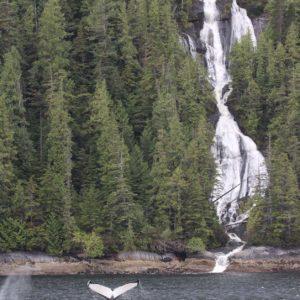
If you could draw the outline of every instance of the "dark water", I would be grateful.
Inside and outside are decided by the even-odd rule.
[[[256,299],[300,299],[300,273],[260,273],[254,274],[228,273],[222,274],[184,275],[180,276],[162,276],[156,275],[150,276],[88,276],[84,275],[80,276],[56,276],[52,277],[46,276],[22,278],[18,277],[0,278],[1,291],[0,292],[0,300],[66,300],[64,299],[72,300],[103,299],[102,297],[94,294],[87,288],[86,283],[90,278],[96,283],[103,284],[113,288],[130,281],[135,281],[138,277],[141,281],[141,286],[137,289],[132,290],[118,299],[122,300],[135,300],[139,299],[152,300],[179,300],[214,299],[247,299],[251,300]]]

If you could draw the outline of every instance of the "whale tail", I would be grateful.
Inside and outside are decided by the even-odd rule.
[[[99,294],[105,298],[109,300],[116,299],[123,294],[136,287],[139,285],[139,280],[136,280],[138,281],[132,283],[128,283],[119,287],[118,287],[113,290],[109,288],[99,284],[94,284],[90,279],[87,284],[90,289],[95,292]]]

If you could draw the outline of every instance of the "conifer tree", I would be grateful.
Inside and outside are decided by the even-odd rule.
[[[0,192],[0,207],[1,219],[10,216],[11,199],[14,190],[13,188],[15,179],[14,176],[13,160],[14,160],[16,152],[13,141],[14,141],[14,137],[13,126],[10,121],[10,116],[9,112],[7,108],[6,100],[1,94],[0,99],[0,183],[1,187]]]
[[[33,147],[27,128],[27,122],[25,118],[25,109],[24,105],[21,81],[21,73],[20,56],[16,48],[12,47],[11,51],[4,55],[4,63],[1,74],[0,85],[0,94],[5,100],[9,113],[9,118],[12,124],[14,133],[14,144],[17,154],[15,164],[18,177],[25,179],[31,177],[33,158]]]
[[[17,5],[16,1],[1,0],[0,3],[0,43],[1,47],[0,52],[0,60],[2,61],[4,54],[10,50],[12,46],[16,46],[19,45],[18,38],[19,20],[17,14]]]
[[[66,41],[65,20],[61,8],[59,0],[48,0],[45,4],[42,14],[39,21],[38,44],[38,59],[32,71],[33,77],[39,83],[36,89],[38,90],[37,101],[33,105],[35,108],[36,124],[38,124],[38,129],[39,135],[36,141],[37,147],[39,151],[39,157],[41,162],[45,163],[45,139],[48,125],[45,116],[47,109],[47,103],[45,100],[46,91],[53,88],[53,84],[59,84],[61,76],[65,76],[66,67],[68,66],[68,44]]]
[[[186,188],[184,195],[182,214],[183,234],[186,240],[194,237],[199,238],[208,246],[216,245],[222,239],[218,236],[222,231],[218,223],[214,209],[208,201],[215,181],[215,172],[214,161],[210,150],[210,146],[212,142],[212,137],[204,117],[202,116],[199,121],[199,126],[192,141],[190,143],[186,150],[182,163],[182,168],[186,183]]]
[[[248,82],[253,78],[253,72],[252,68],[254,59],[254,50],[251,39],[249,34],[242,38],[241,42],[236,43],[231,51],[230,70],[231,75],[233,79],[233,97],[239,99],[248,86]]]
[[[256,53],[255,57],[256,61],[256,70],[255,75],[256,81],[262,93],[262,94],[264,101],[267,97],[270,91],[271,87],[269,81],[269,76],[268,78],[269,73],[267,72],[269,63],[269,58],[273,56],[273,52],[274,52],[271,39],[268,36],[264,31],[260,36],[260,40],[258,44]]]
[[[71,202],[72,184],[71,180],[72,162],[72,157],[71,150],[72,144],[70,126],[69,128],[70,118],[67,109],[64,91],[64,78],[60,78],[60,82],[52,85],[48,93],[47,101],[49,108],[48,114],[49,130],[47,137],[47,166],[41,180],[40,191],[40,198],[44,206],[44,210],[47,215],[52,214],[49,230],[53,224],[60,225],[60,229],[63,235],[64,246],[64,250],[69,250],[69,245],[71,238],[72,221],[71,216]],[[49,239],[49,245],[53,244]]]
[[[177,103],[180,120],[183,124],[185,128],[185,134],[191,138],[198,126],[199,119],[199,115],[206,114],[206,112],[213,113],[215,109],[214,104],[214,99],[207,78],[207,74],[202,65],[194,62],[189,56],[183,59],[177,77],[178,77],[177,90]]]
[[[127,108],[130,104],[130,95],[135,95],[137,88],[141,70],[139,63],[137,59],[137,51],[135,46],[133,43],[133,39],[130,34],[128,16],[125,3],[123,3],[120,8],[120,18],[122,29],[121,37],[119,41],[120,45],[120,57],[122,66],[120,72],[121,79],[123,86],[124,91],[125,89],[123,102]]]
[[[285,46],[287,57],[286,56],[287,65],[289,68],[293,68],[298,61],[299,64],[300,58],[300,41],[299,43],[300,37],[300,33],[299,26],[296,25],[298,24],[293,22],[290,27],[289,29],[286,37]]]
[[[129,162],[130,158],[127,147],[122,136],[122,131],[119,130],[114,114],[111,109],[112,103],[107,91],[105,81],[97,85],[95,95],[91,103],[91,108],[90,126],[93,128],[91,149],[94,149],[93,153],[95,165],[91,180],[98,190],[94,195],[98,200],[97,206],[101,208],[99,212],[107,243],[107,247],[114,250],[122,248],[125,244],[121,244],[117,242],[118,238],[126,236],[126,230],[132,229],[134,233],[140,221],[139,218],[133,218],[138,216],[142,217],[139,206],[134,200],[130,185],[130,175]]]
[[[42,15],[40,19],[40,24],[38,52],[39,60],[39,66],[42,70],[43,78],[43,82],[46,87],[49,88],[49,82],[54,79],[58,79],[61,70],[65,69],[68,64],[67,52],[68,50],[68,45],[65,39],[66,39],[65,23],[64,16],[61,10],[60,3],[58,0],[48,0],[43,11]]]
[[[138,145],[135,145],[130,155],[130,183],[134,196],[135,201],[140,204],[143,208],[146,213],[149,208],[149,200],[150,188],[151,180],[149,167],[147,163],[145,162],[142,151]]]

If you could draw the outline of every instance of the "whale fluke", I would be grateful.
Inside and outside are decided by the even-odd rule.
[[[93,291],[110,300],[115,299],[121,295],[138,286],[139,284],[139,280],[137,281],[132,283],[128,283],[122,286],[118,287],[113,290],[109,288],[99,284],[95,284],[91,282],[93,281],[88,281],[87,286]]]

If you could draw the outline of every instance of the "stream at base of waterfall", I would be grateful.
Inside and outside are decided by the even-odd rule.
[[[212,196],[212,201],[215,203],[217,212],[220,222],[227,226],[229,225],[233,227],[246,221],[249,216],[250,211],[255,208],[255,204],[250,210],[242,214],[239,213],[239,200],[243,198],[253,196],[258,190],[263,191],[266,189],[268,178],[267,170],[265,160],[263,156],[258,150],[256,145],[252,139],[241,132],[237,123],[230,112],[226,104],[227,100],[231,93],[231,79],[226,64],[227,56],[226,58],[225,47],[222,43],[219,12],[216,4],[216,0],[204,0],[204,24],[200,34],[201,41],[205,44],[206,48],[205,60],[206,59],[209,80],[214,88],[215,97],[220,116],[216,128],[216,132],[212,149],[213,154],[217,165],[218,183],[215,187]],[[225,46],[228,50],[245,35],[249,33],[254,47],[256,48],[257,42],[252,23],[247,14],[246,10],[239,7],[236,0],[233,0],[231,11],[231,37],[228,39],[230,44]],[[213,272],[224,272],[229,264],[229,258],[243,249],[246,244],[237,235],[227,232],[230,241],[239,242],[239,246],[227,254],[221,254],[217,256],[216,265]],[[188,38],[189,49],[193,58],[195,58],[195,45],[189,36]]]

